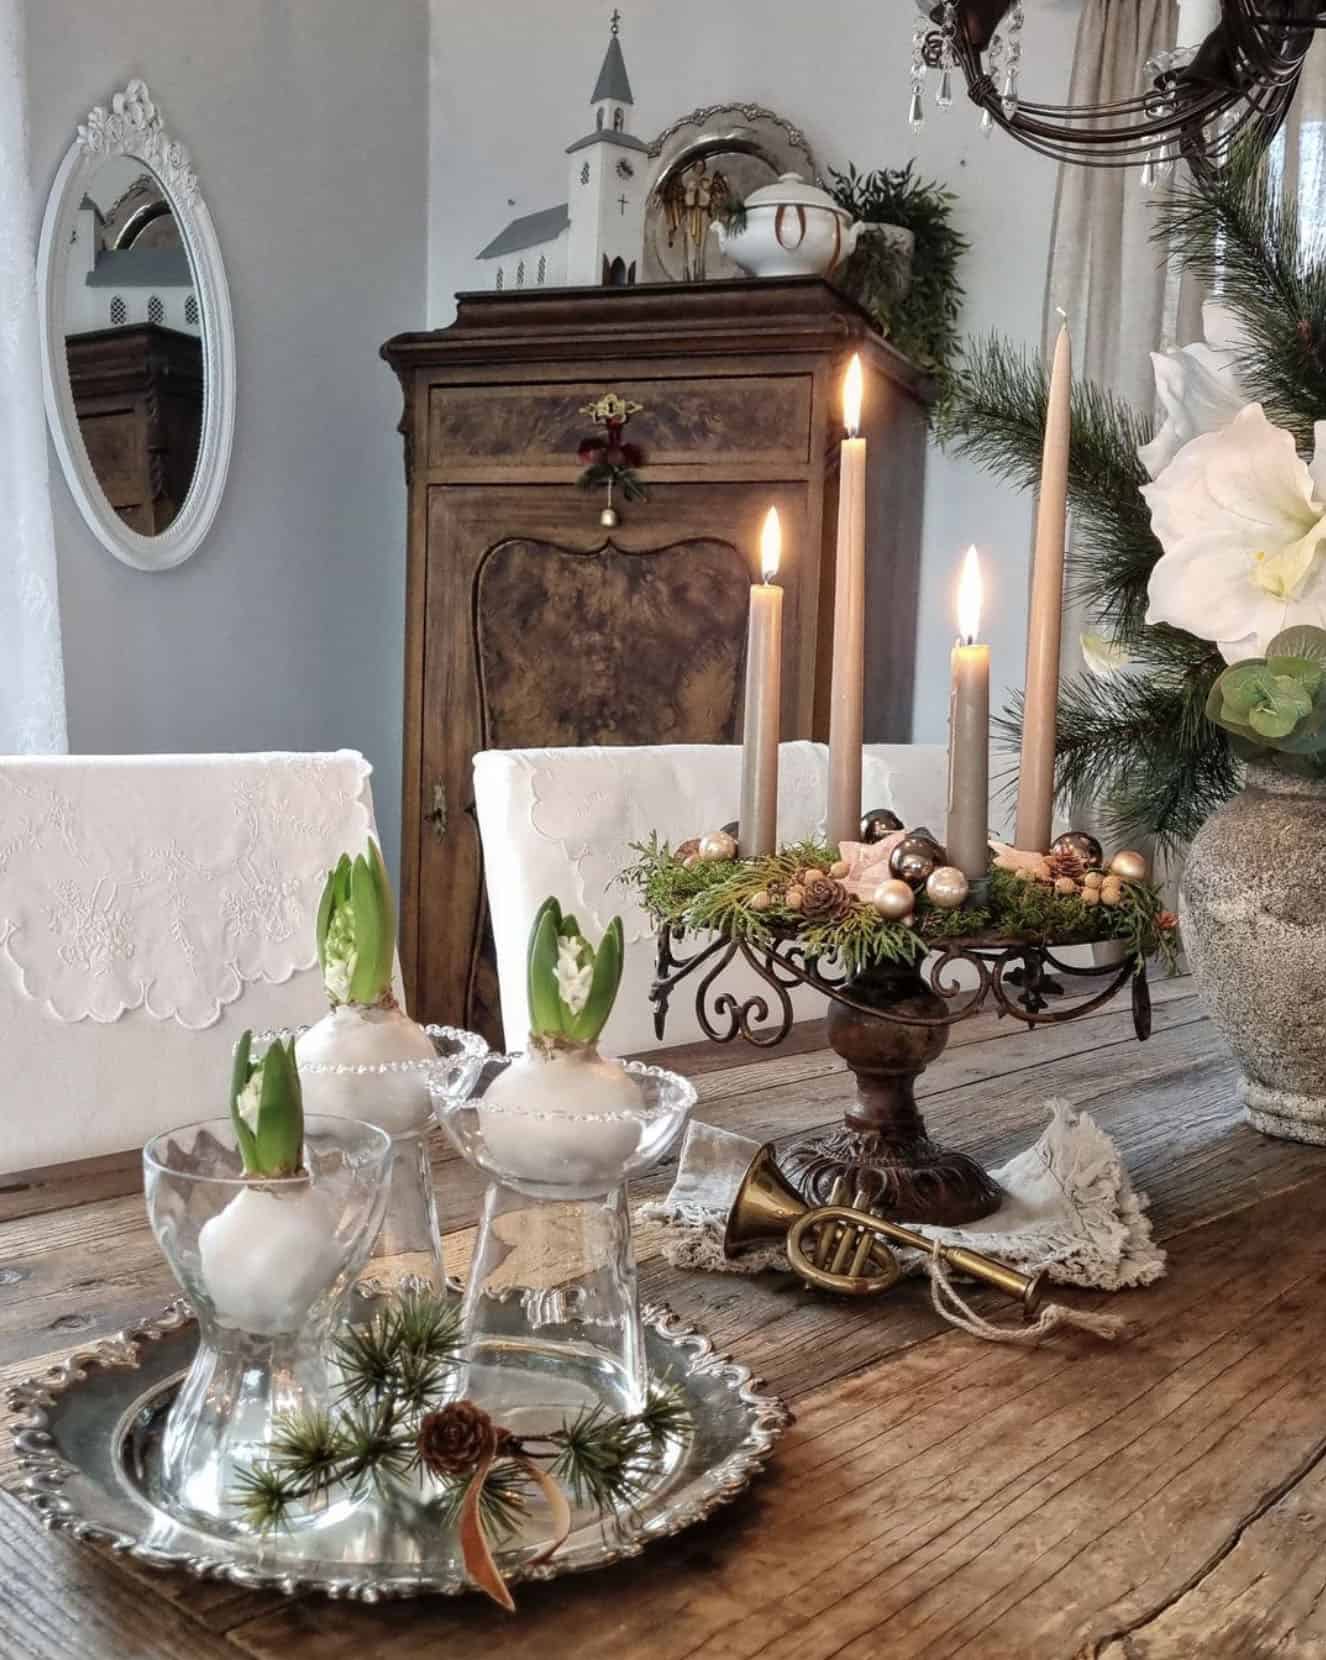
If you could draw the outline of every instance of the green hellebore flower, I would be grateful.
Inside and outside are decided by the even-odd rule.
[[[230,1095],[230,1112],[247,1175],[274,1178],[295,1175],[301,1167],[304,1132],[304,1119],[301,1087],[295,1058],[294,1039],[285,1044],[276,1039],[260,1059],[252,1059],[252,1031],[244,1031],[235,1048]]]
[[[325,990],[333,1005],[348,1003],[375,1005],[391,1000],[395,958],[396,924],[394,900],[384,863],[377,843],[370,839],[366,851],[353,860],[345,853],[328,876],[321,899],[317,925],[318,954]]]
[[[583,1045],[594,1045],[610,1015],[620,985],[624,953],[621,917],[613,918],[596,950],[584,936],[574,916],[563,916],[558,901],[550,896],[539,909],[532,926],[527,958],[531,1038],[559,1039]]]

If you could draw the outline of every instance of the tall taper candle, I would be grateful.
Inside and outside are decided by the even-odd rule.
[[[1066,533],[1067,481],[1070,437],[1071,345],[1066,322],[1061,328],[1055,348],[1048,399],[1032,578],[1028,632],[1022,742],[1014,841],[1019,849],[1045,852],[1050,845],[1053,804],[1056,713],[1058,698]]]
[[[776,851],[779,751],[783,589],[775,583],[781,551],[781,530],[776,508],[769,508],[761,534],[762,583],[752,585],[750,597],[738,848],[743,858],[767,854]]]
[[[966,556],[958,590],[958,638],[951,655],[952,685],[950,707],[949,761],[946,843],[948,861],[973,881],[985,877],[988,871],[989,763],[989,704],[990,646],[976,643],[981,609],[981,578],[976,548],[970,547]]]
[[[829,773],[826,827],[829,844],[859,839],[862,806],[861,785],[863,725],[866,440],[858,435],[862,396],[862,372],[859,356],[853,355],[844,379],[843,410],[847,436],[841,443],[840,456],[829,745]]]

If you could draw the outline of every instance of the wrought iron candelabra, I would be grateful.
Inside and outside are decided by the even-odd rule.
[[[771,943],[759,946],[719,935],[678,956],[682,933],[664,925],[658,932],[657,974],[650,992],[656,1032],[661,1041],[673,992],[696,975],[695,1008],[701,1029],[711,1041],[773,1047],[785,1040],[795,1020],[791,994],[802,985],[828,996],[827,1040],[855,1077],[856,1095],[839,1126],[809,1131],[779,1146],[779,1168],[810,1204],[826,1205],[840,1180],[854,1187],[864,1179],[878,1192],[877,1213],[912,1221],[959,1226],[991,1214],[1001,1203],[1001,1191],[975,1159],[931,1142],[914,1097],[916,1078],[945,1049],[950,1028],[987,1006],[1030,1027],[1059,1024],[1100,1009],[1131,983],[1133,1023],[1139,1040],[1150,1036],[1151,1010],[1145,963],[1131,958],[1085,967],[1066,962],[1046,942],[980,937],[944,942],[917,964],[879,963],[854,972],[808,954],[795,932],[772,932]],[[722,987],[723,975],[736,960],[748,965],[768,989],[743,998]],[[1072,997],[1064,981],[1106,981],[1059,1007],[1059,999]]]

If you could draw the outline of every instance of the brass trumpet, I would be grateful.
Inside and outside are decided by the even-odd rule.
[[[727,1220],[724,1238],[724,1253],[732,1257],[753,1245],[784,1239],[791,1268],[810,1286],[844,1295],[865,1296],[887,1292],[900,1278],[901,1266],[890,1244],[907,1246],[930,1255],[936,1250],[932,1239],[869,1212],[869,1192],[859,1189],[849,1207],[845,1182],[836,1183],[829,1206],[811,1207],[800,1197],[777,1168],[773,1144],[766,1144],[756,1155],[743,1178]],[[937,1253],[947,1267],[994,1286],[1021,1302],[1025,1318],[1035,1317],[1045,1290],[1045,1271],[1029,1276],[980,1253],[941,1243]]]

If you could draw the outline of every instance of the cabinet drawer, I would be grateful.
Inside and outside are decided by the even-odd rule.
[[[579,443],[594,428],[582,409],[609,390],[643,406],[629,426],[629,436],[643,448],[648,466],[674,463],[806,463],[810,454],[812,379],[807,373],[783,375],[584,381],[519,386],[434,384],[429,389],[428,466],[441,469],[467,465],[556,466],[574,464]]]

